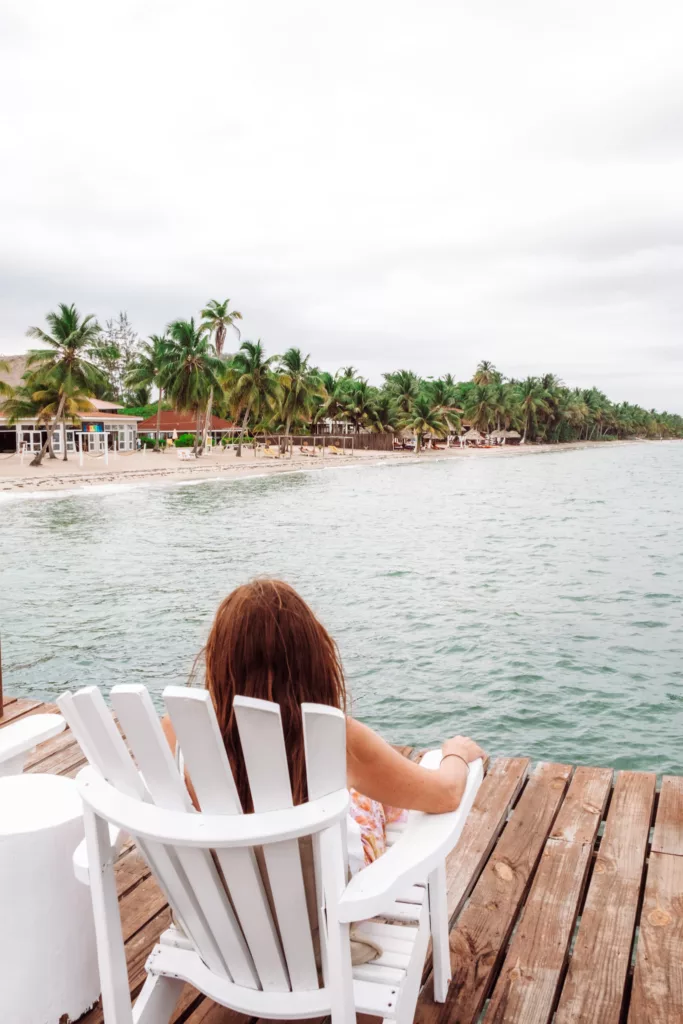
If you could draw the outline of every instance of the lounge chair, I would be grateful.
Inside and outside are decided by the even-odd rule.
[[[327,450],[330,454],[335,455],[343,455],[344,453],[343,449],[339,448],[334,445],[327,446]]]
[[[402,1024],[413,1022],[428,946],[432,941],[435,1000],[445,1002],[450,976],[445,858],[457,842],[483,776],[481,761],[470,767],[466,791],[458,811],[437,815],[412,812],[402,833],[382,857],[348,881],[344,854],[349,797],[346,787],[346,719],[342,710],[314,704],[301,705],[309,802],[293,807],[279,704],[237,696],[234,706],[255,812],[244,815],[208,691],[170,686],[163,694],[201,811],[196,813],[145,687],[121,684],[111,691],[112,704],[136,761],[131,757],[100,692],[93,686],[58,701],[91,762],[76,778],[83,804],[105,1023],[134,1020],[139,1024],[168,1024],[186,982],[221,1005],[255,1018],[303,1018],[331,1016],[333,1024],[354,1024],[357,1011]],[[113,866],[111,824],[131,835],[172,907],[175,923],[162,934],[146,963],[147,977],[131,1015],[129,988]],[[312,843],[322,981],[318,973],[298,839]],[[379,961],[352,968],[350,925],[385,949]],[[273,910],[260,871],[267,873]],[[431,765],[437,768],[441,755],[435,750]],[[254,852],[263,850],[263,869]],[[385,923],[391,917],[405,926]]]
[[[300,450],[301,454],[308,457],[317,457],[317,451],[314,447],[307,445],[301,445]]]
[[[280,452],[279,448],[266,445],[263,450],[263,455],[267,457],[274,458],[280,458]]]
[[[190,449],[184,449],[180,448],[182,449],[177,449],[178,453],[178,458],[182,461],[190,461],[196,458],[194,451]]]
[[[61,715],[51,714],[42,714],[23,718],[16,722],[7,724],[0,732],[0,777],[22,773],[27,756],[39,744],[61,733],[67,724]]]

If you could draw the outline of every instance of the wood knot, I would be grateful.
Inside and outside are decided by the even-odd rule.
[[[594,874],[600,874],[605,873],[606,869],[605,863],[601,861],[597,861],[594,867]]]
[[[672,919],[669,913],[660,909],[654,909],[648,916],[648,922],[655,927],[661,927],[670,924]]]
[[[508,865],[503,862],[498,862],[495,866],[494,870],[501,879],[505,881],[511,881],[514,876],[512,869]]]

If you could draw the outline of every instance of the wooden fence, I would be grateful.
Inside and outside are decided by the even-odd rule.
[[[361,450],[384,451],[393,451],[393,435],[389,433],[364,433],[297,435],[289,435],[285,438],[283,434],[265,435],[257,435],[256,441],[276,445],[291,441],[296,446],[304,445],[320,447],[334,445],[348,452]]]

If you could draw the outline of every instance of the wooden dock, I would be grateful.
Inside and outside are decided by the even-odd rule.
[[[527,758],[497,758],[484,781],[456,852],[447,865],[453,978],[446,1005],[433,1003],[430,976],[426,971],[416,1019],[420,1024],[547,1024],[683,1024],[683,777],[665,777],[658,792],[654,774],[546,763],[531,765]],[[145,961],[161,931],[170,924],[170,911],[144,863],[130,844],[119,859],[116,872],[131,991],[135,995],[143,984]],[[29,760],[26,771],[76,776],[86,759],[68,731],[42,745]],[[214,1004],[187,986],[173,1020],[174,1024],[247,1024],[247,1018]],[[54,709],[37,701],[7,698],[0,727],[23,716]],[[103,1024],[98,1006],[80,1019],[82,1024]]]

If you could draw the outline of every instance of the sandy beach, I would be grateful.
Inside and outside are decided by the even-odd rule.
[[[110,455],[108,464],[101,458],[86,457],[81,467],[77,456],[70,456],[69,461],[45,459],[40,467],[30,467],[30,457],[26,456],[22,463],[19,455],[0,457],[0,493],[11,492],[27,493],[118,485],[122,483],[159,484],[222,478],[237,479],[298,471],[314,472],[343,467],[412,463],[438,459],[507,458],[593,447],[612,447],[623,444],[646,443],[638,441],[612,441],[608,442],[575,442],[564,444],[534,444],[484,449],[480,448],[454,448],[436,451],[426,450],[417,455],[409,451],[386,452],[358,451],[351,455],[307,457],[296,452],[293,457],[269,458],[245,448],[241,458],[237,458],[233,450],[213,453],[194,462],[180,462],[175,451],[156,452],[150,451],[118,456]]]

